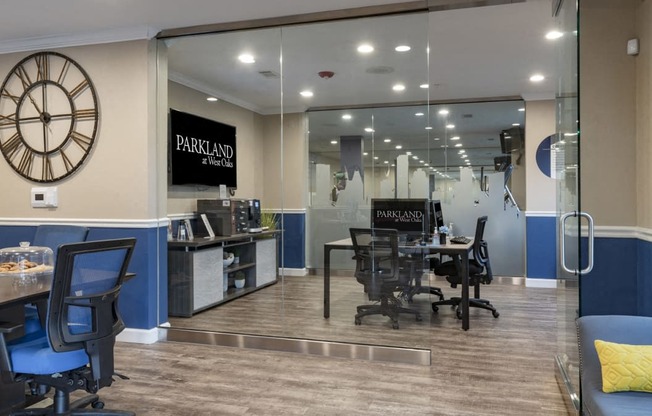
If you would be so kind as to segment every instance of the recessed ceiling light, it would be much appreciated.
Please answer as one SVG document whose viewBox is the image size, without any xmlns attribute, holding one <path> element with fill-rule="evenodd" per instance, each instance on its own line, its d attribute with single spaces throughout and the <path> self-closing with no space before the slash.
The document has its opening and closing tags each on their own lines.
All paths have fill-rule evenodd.
<svg viewBox="0 0 652 416">
<path fill-rule="evenodd" d="M 416 113 L 415 112 L 415 116 L 420 117 L 420 116 L 424 116 L 424 113 L 420 112 Z"/>
<path fill-rule="evenodd" d="M 374 132 L 374 129 L 370 127 L 368 127 L 364 129 L 366 133 L 367 132 Z"/>
<path fill-rule="evenodd" d="M 454 136 L 453 138 L 452 136 L 450 140 L 456 141 L 454 140 L 460 140 L 460 137 L 458 136 Z"/>
<path fill-rule="evenodd" d="M 519 108 L 518 111 L 520 112 L 524 112 L 525 110 L 525 108 Z"/>
<path fill-rule="evenodd" d="M 312 91 L 306 90 L 300 92 L 300 95 L 304 97 L 312 97 L 314 95 Z"/>
<path fill-rule="evenodd" d="M 374 156 L 374 160 L 378 160 L 380 158 L 378 156 Z"/>
<path fill-rule="evenodd" d="M 372 45 L 368 44 L 362 44 L 358 46 L 357 51 L 361 53 L 370 53 L 374 51 L 374 47 Z"/>
<path fill-rule="evenodd" d="M 255 58 L 250 54 L 242 54 L 238 56 L 238 59 L 243 63 L 249 63 L 247 64 L 255 63 Z"/>
<path fill-rule="evenodd" d="M 433 141 L 438 141 L 441 139 L 437 137 L 433 139 L 435 140 Z"/>
<path fill-rule="evenodd" d="M 395 51 L 400 52 L 406 52 L 411 50 L 411 47 L 407 45 L 400 45 L 395 48 Z"/>
<path fill-rule="evenodd" d="M 535 74 L 530 77 L 530 81 L 535 82 L 540 82 L 544 80 L 545 78 L 543 75 L 539 74 Z"/>
<path fill-rule="evenodd" d="M 337 144 L 338 143 L 337 140 L 333 140 L 329 143 L 333 144 Z"/>
<path fill-rule="evenodd" d="M 447 129 L 451 129 L 455 128 L 455 125 L 453 124 L 450 124 L 446 125 L 446 127 Z"/>
<path fill-rule="evenodd" d="M 347 120 L 349 120 L 353 117 L 349 114 L 344 114 L 343 116 L 342 114 L 342 119 Z"/>
<path fill-rule="evenodd" d="M 402 145 L 396 145 L 395 148 L 399 150 L 402 149 Z"/>
<path fill-rule="evenodd" d="M 386 164 L 389 164 L 389 161 L 386 160 L 382 163 Z"/>
<path fill-rule="evenodd" d="M 363 155 L 366 156 L 368 155 L 368 152 L 363 152 Z"/>
<path fill-rule="evenodd" d="M 421 160 L 419 162 L 423 164 L 425 164 L 425 161 Z"/>
<path fill-rule="evenodd" d="M 520 123 L 513 123 L 512 126 L 520 126 Z"/>
<path fill-rule="evenodd" d="M 456 144 L 455 143 L 455 147 L 460 147 L 464 146 L 460 143 Z"/>
<path fill-rule="evenodd" d="M 219 100 L 215 97 L 207 97 L 206 100 L 210 102 L 215 102 Z"/>
<path fill-rule="evenodd" d="M 410 156 L 408 155 L 412 155 L 412 152 L 408 151 L 407 150 L 406 155 Z"/>
<path fill-rule="evenodd" d="M 551 40 L 553 40 L 561 38 L 563 35 L 563 33 L 559 31 L 555 30 L 553 30 L 546 33 L 545 38 Z"/>
<path fill-rule="evenodd" d="M 383 142 L 387 143 L 391 142 L 391 139 L 389 138 L 387 138 L 383 140 L 385 141 Z"/>
<path fill-rule="evenodd" d="M 425 129 L 427 130 L 431 130 L 434 128 L 430 126 L 426 126 Z"/>
<path fill-rule="evenodd" d="M 427 84 L 421 84 L 419 87 L 423 89 L 428 89 L 429 87 L 429 85 Z"/>
<path fill-rule="evenodd" d="M 397 84 L 392 87 L 392 89 L 395 91 L 404 91 L 406 87 L 402 84 Z"/>
<path fill-rule="evenodd" d="M 414 156 L 411 157 L 415 160 L 418 160 L 418 157 L 416 155 Z"/>
<path fill-rule="evenodd" d="M 460 151 L 459 149 L 458 154 L 463 154 L 467 152 L 463 149 L 461 150 Z"/>
<path fill-rule="evenodd" d="M 464 154 L 463 153 L 460 157 L 464 159 L 465 159 L 469 156 L 465 154 Z"/>
<path fill-rule="evenodd" d="M 439 111 L 438 114 L 443 115 L 447 115 L 449 114 L 449 110 L 445 109 L 443 109 Z"/>
</svg>

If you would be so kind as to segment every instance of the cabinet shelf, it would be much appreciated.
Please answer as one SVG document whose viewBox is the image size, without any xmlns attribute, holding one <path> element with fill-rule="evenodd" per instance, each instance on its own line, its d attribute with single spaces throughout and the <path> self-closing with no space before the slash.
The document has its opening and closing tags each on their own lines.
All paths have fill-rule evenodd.
<svg viewBox="0 0 652 416">
<path fill-rule="evenodd" d="M 176 241 L 168 245 L 168 312 L 170 316 L 190 317 L 194 314 L 250 293 L 277 282 L 277 272 L 278 240 L 267 235 L 261 238 L 243 234 L 240 239 L 234 236 L 200 241 L 191 241 L 186 244 Z M 239 252 L 240 263 L 223 267 L 223 252 L 233 252 L 235 249 Z M 241 271 L 245 276 L 245 286 L 239 289 L 232 286 L 235 273 Z"/>
</svg>

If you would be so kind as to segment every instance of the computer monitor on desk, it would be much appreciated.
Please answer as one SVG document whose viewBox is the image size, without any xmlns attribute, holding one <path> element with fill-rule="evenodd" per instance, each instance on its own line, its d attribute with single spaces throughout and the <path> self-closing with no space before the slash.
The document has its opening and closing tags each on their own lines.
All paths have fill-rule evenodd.
<svg viewBox="0 0 652 416">
<path fill-rule="evenodd" d="M 399 234 L 407 236 L 407 240 L 416 240 L 429 235 L 430 228 L 429 224 L 430 218 L 430 201 L 426 199 L 372 199 L 371 204 L 371 228 L 377 228 L 394 229 L 398 230 Z"/>
</svg>

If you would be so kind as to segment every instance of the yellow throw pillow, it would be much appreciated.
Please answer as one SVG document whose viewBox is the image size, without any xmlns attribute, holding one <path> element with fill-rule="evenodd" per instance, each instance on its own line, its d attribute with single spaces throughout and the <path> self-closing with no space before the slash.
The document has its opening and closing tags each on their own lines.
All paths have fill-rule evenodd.
<svg viewBox="0 0 652 416">
<path fill-rule="evenodd" d="M 602 374 L 603 391 L 606 393 L 621 391 L 635 391 L 652 392 L 652 345 L 633 345 L 613 343 L 595 339 L 594 343 L 601 364 Z"/>
</svg>

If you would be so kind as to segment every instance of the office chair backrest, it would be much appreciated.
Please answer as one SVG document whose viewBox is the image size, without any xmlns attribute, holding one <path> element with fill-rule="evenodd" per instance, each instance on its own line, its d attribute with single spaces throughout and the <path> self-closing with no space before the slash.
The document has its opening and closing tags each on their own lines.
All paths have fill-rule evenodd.
<svg viewBox="0 0 652 416">
<path fill-rule="evenodd" d="M 351 228 L 350 233 L 355 254 L 356 263 L 355 278 L 364 285 L 371 300 L 377 298 L 381 291 L 383 284 L 399 281 L 399 272 L 398 231 L 393 229 L 365 228 Z"/>
<path fill-rule="evenodd" d="M 113 374 L 113 346 L 116 335 L 124 329 L 124 324 L 118 311 L 118 297 L 136 241 L 134 238 L 103 240 L 66 244 L 59 247 L 48 308 L 47 325 L 48 339 L 53 350 L 59 352 L 85 349 L 90 358 L 94 379 L 98 380 L 102 373 L 110 378 Z"/>
<path fill-rule="evenodd" d="M 71 225 L 56 225 L 48 224 L 38 226 L 32 242 L 32 246 L 47 247 L 51 248 L 56 256 L 57 249 L 60 245 L 70 243 L 81 242 L 85 241 L 89 231 L 87 227 Z"/>
<path fill-rule="evenodd" d="M 492 272 L 490 263 L 487 243 L 484 239 L 484 232 L 488 216 L 482 216 L 477 219 L 476 229 L 474 239 L 473 256 L 474 260 L 481 266 L 485 268 L 486 272 L 486 276 L 490 279 L 492 278 Z"/>
</svg>

